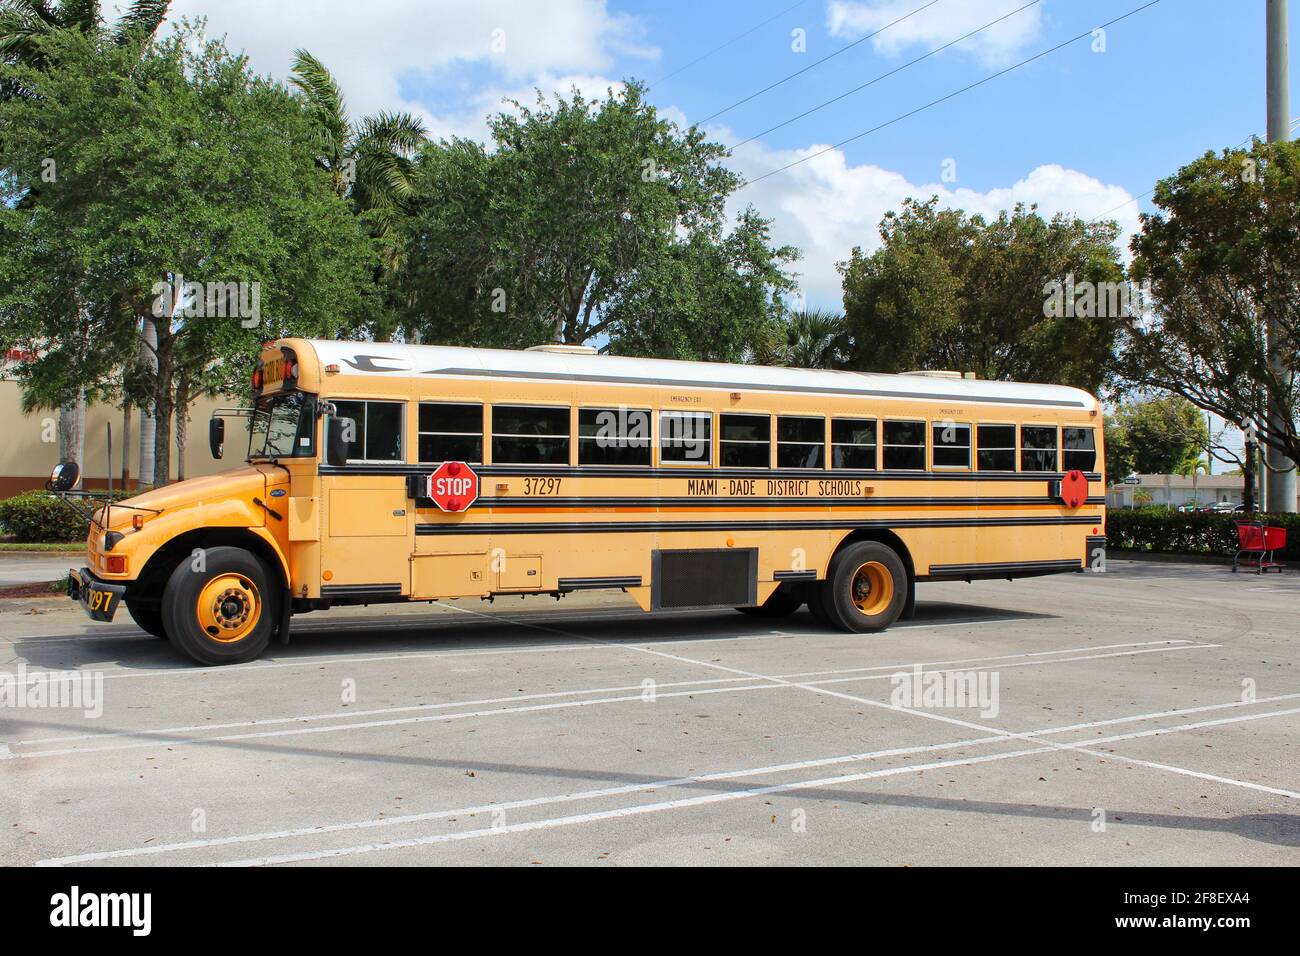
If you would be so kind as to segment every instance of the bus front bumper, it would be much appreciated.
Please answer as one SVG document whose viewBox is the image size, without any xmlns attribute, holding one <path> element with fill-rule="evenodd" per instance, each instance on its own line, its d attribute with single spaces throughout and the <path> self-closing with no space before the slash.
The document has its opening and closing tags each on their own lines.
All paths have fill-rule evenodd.
<svg viewBox="0 0 1300 956">
<path fill-rule="evenodd" d="M 83 609 L 93 621 L 111 622 L 118 607 L 124 599 L 126 589 L 124 585 L 107 583 L 99 579 L 87 568 L 70 569 L 68 580 L 68 597 L 81 603 Z"/>
</svg>

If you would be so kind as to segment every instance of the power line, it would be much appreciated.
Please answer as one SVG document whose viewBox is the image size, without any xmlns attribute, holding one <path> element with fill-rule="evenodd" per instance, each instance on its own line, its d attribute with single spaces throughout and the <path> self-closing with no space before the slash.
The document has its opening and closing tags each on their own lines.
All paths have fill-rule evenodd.
<svg viewBox="0 0 1300 956">
<path fill-rule="evenodd" d="M 807 66 L 778 80 L 763 88 L 700 120 L 696 125 L 702 125 L 771 90 L 803 74 L 870 39 L 935 5 L 941 0 L 931 0 L 922 6 L 904 15 L 868 34 L 815 61 Z"/>
<path fill-rule="evenodd" d="M 746 182 L 740 189 L 790 169 L 922 112 L 996 79 L 1083 39 L 1093 36 L 1093 30 L 1088 30 L 1045 50 L 950 93 L 839 142 Z M 1161 0 L 1150 1 L 1122 15 L 1100 25 L 1098 29 L 1109 27 L 1158 4 Z"/>
<path fill-rule="evenodd" d="M 1035 5 L 1043 0 L 1031 0 L 1022 6 L 968 33 L 930 51 L 835 97 L 796 115 L 761 132 L 755 134 L 728 148 L 732 150 L 769 134 L 847 97 L 929 58 L 958 43 L 962 42 Z"/>
<path fill-rule="evenodd" d="M 655 87 L 689 69 L 720 51 L 758 30 L 784 15 L 806 4 L 810 0 L 800 0 L 740 34 L 715 47 L 674 71 L 664 76 L 650 84 L 647 89 Z"/>
</svg>

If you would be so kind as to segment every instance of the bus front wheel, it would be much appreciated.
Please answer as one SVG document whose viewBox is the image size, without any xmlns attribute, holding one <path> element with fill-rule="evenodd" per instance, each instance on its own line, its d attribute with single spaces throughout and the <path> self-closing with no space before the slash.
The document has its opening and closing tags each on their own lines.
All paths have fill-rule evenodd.
<svg viewBox="0 0 1300 956">
<path fill-rule="evenodd" d="M 254 659 L 266 649 L 279 618 L 279 589 L 272 584 L 270 573 L 261 560 L 244 549 L 223 546 L 201 550 L 201 559 L 184 560 L 171 575 L 164 592 L 162 612 L 167 631 L 174 645 L 200 663 L 210 665 L 237 663 Z"/>
<path fill-rule="evenodd" d="M 161 604 L 156 601 L 137 600 L 127 597 L 126 602 L 128 613 L 137 626 L 152 636 L 163 639 L 167 638 L 163 617 Z"/>
<path fill-rule="evenodd" d="M 844 631 L 862 633 L 882 630 L 890 626 L 901 614 L 906 604 L 909 586 L 906 568 L 895 551 L 880 542 L 865 541 L 849 545 L 836 555 L 820 588 L 821 610 L 834 626 Z"/>
</svg>

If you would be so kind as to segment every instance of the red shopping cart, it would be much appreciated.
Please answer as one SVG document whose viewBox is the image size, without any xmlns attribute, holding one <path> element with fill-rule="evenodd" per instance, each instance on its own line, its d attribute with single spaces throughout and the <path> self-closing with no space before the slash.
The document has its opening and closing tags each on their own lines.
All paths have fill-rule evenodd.
<svg viewBox="0 0 1300 956">
<path fill-rule="evenodd" d="M 1239 549 L 1234 557 L 1232 572 L 1237 572 L 1239 566 L 1249 569 L 1254 569 L 1257 574 L 1271 570 L 1282 571 L 1284 566 L 1275 559 L 1275 552 L 1286 547 L 1286 528 L 1267 526 L 1261 523 L 1238 523 L 1236 527 L 1239 541 Z"/>
</svg>

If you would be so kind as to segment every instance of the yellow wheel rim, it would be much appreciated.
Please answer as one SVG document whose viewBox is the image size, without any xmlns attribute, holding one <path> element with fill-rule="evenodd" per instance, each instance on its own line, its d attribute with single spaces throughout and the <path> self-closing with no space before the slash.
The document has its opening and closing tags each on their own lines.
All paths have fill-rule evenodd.
<svg viewBox="0 0 1300 956">
<path fill-rule="evenodd" d="M 203 587 L 196 604 L 196 614 L 199 625 L 209 639 L 221 643 L 233 643 L 242 640 L 256 627 L 262 612 L 262 603 L 256 586 L 249 578 L 236 574 L 222 574 L 214 578 Z"/>
<path fill-rule="evenodd" d="M 882 563 L 871 561 L 858 566 L 851 579 L 851 598 L 856 608 L 863 614 L 872 616 L 882 613 L 889 607 L 894 595 L 894 580 L 888 569 Z"/>
</svg>

